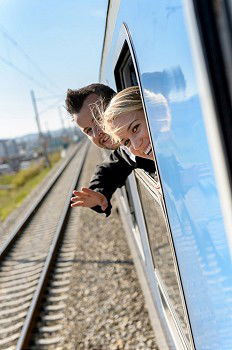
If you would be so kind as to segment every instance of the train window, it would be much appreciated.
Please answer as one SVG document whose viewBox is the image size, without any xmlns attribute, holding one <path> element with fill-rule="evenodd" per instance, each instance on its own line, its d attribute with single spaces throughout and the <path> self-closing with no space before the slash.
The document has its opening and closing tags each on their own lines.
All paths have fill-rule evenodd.
<svg viewBox="0 0 232 350">
<path fill-rule="evenodd" d="M 118 91 L 130 86 L 134 86 L 138 85 L 138 81 L 136 75 L 135 69 L 127 42 L 124 43 L 124 44 L 115 69 L 115 77 L 117 89 Z"/>
<path fill-rule="evenodd" d="M 140 230 L 141 237 L 144 233 L 144 230 L 140 224 L 141 212 L 143 216 L 146 228 L 146 234 L 149 243 L 149 247 L 153 261 L 154 273 L 154 277 L 158 283 L 164 311 L 167 319 L 173 318 L 170 326 L 175 328 L 174 333 L 177 330 L 181 340 L 187 349 L 191 348 L 190 343 L 190 331 L 185 303 L 180 280 L 175 252 L 166 212 L 163 195 L 158 173 L 149 175 L 144 171 L 139 169 L 135 171 L 135 183 L 137 186 L 138 193 L 134 195 L 134 188 L 131 192 L 129 185 L 127 189 L 127 197 L 131 210 L 134 226 Z M 118 90 L 135 85 L 139 85 L 139 81 L 138 72 L 135 59 L 132 55 L 129 45 L 125 42 L 122 49 L 114 71 L 116 84 Z M 140 202 L 138 205 L 138 197 Z"/>
</svg>

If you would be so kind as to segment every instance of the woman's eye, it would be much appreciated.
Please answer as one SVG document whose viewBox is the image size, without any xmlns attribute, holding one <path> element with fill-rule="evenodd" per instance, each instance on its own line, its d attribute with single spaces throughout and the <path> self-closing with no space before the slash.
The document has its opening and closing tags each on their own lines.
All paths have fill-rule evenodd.
<svg viewBox="0 0 232 350">
<path fill-rule="evenodd" d="M 130 140 L 128 139 L 126 140 L 125 140 L 123 144 L 125 145 L 123 146 L 129 147 L 130 143 Z"/>
<path fill-rule="evenodd" d="M 134 133 L 138 130 L 139 124 L 135 125 L 132 129 L 133 134 Z"/>
<path fill-rule="evenodd" d="M 88 135 L 92 133 L 92 128 L 88 128 L 86 131 L 87 136 Z"/>
</svg>

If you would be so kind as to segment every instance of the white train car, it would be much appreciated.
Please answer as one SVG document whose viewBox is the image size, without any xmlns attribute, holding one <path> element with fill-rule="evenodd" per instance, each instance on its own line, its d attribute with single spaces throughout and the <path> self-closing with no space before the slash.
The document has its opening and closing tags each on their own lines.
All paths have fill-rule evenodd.
<svg viewBox="0 0 232 350">
<path fill-rule="evenodd" d="M 129 86 L 139 85 L 141 92 L 145 113 L 155 156 L 157 172 L 155 177 L 142 170 L 137 170 L 129 178 L 126 186 L 118 191 L 120 210 L 147 303 L 151 320 L 160 349 L 232 350 L 232 286 L 231 251 L 232 229 L 231 172 L 232 162 L 231 81 L 231 2 L 227 0 L 215 1 L 181 0 L 110 0 L 108 6 L 105 33 L 100 70 L 100 81 L 119 91 Z M 168 107 L 169 113 L 157 119 L 153 100 L 158 94 L 162 96 Z"/>
</svg>

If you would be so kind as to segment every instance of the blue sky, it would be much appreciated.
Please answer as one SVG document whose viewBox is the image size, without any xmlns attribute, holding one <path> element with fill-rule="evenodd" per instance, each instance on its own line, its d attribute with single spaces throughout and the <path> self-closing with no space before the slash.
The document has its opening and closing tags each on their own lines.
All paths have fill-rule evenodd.
<svg viewBox="0 0 232 350">
<path fill-rule="evenodd" d="M 30 89 L 34 90 L 40 115 L 42 130 L 61 128 L 58 106 L 64 105 L 65 93 L 68 87 L 75 89 L 90 83 L 98 81 L 98 76 L 104 31 L 107 0 L 43 0 L 0 0 L 0 126 L 0 138 L 8 138 L 22 135 L 37 131 L 30 95 Z M 65 111 L 62 107 L 63 116 L 66 121 L 66 126 L 70 125 Z"/>
</svg>

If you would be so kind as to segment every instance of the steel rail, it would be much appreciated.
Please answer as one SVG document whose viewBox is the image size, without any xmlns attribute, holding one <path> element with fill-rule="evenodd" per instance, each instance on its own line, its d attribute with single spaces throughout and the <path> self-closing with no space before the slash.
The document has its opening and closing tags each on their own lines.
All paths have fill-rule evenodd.
<svg viewBox="0 0 232 350">
<path fill-rule="evenodd" d="M 55 175 L 52 178 L 46 186 L 39 197 L 38 198 L 34 203 L 31 208 L 27 211 L 22 219 L 17 226 L 13 230 L 9 236 L 9 237 L 3 244 L 1 248 L 0 246 L 0 263 L 7 254 L 17 239 L 23 229 L 28 223 L 32 217 L 35 213 L 35 211 L 53 187 L 65 169 L 74 157 L 76 153 L 80 148 L 77 146 Z M 81 147 L 82 147 L 84 143 L 82 142 L 80 146 Z"/>
<path fill-rule="evenodd" d="M 88 150 L 89 144 L 85 144 L 83 150 L 82 148 L 83 154 L 80 160 L 80 165 L 78 170 L 70 186 L 70 188 L 64 208 L 57 226 L 57 228 L 48 254 L 36 289 L 24 323 L 20 337 L 17 343 L 16 350 L 28 349 L 29 343 L 31 339 L 31 334 L 35 324 L 40 307 L 40 304 L 43 294 L 48 282 L 48 277 L 56 257 L 58 250 L 63 238 L 65 230 L 64 229 L 69 217 L 70 209 L 70 199 L 73 190 L 76 186 L 79 180 L 82 170 L 84 163 L 85 157 Z"/>
</svg>

